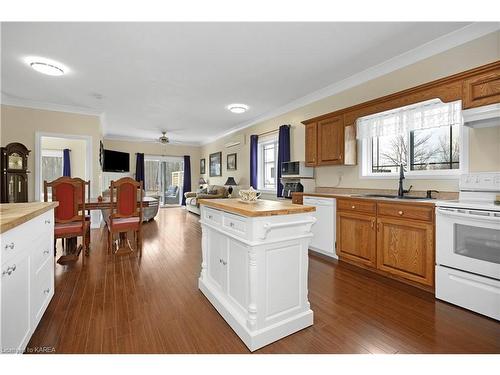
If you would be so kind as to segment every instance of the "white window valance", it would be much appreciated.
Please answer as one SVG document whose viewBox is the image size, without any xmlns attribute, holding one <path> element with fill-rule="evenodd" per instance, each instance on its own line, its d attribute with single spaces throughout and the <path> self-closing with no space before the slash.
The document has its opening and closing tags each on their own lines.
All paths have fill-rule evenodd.
<svg viewBox="0 0 500 375">
<path fill-rule="evenodd" d="M 392 135 L 405 135 L 412 131 L 453 125 L 462 123 L 461 105 L 461 101 L 457 101 L 449 103 L 444 103 L 437 99 L 431 100 L 368 116 L 358 118 L 357 123 L 357 139 L 364 139 Z"/>
</svg>

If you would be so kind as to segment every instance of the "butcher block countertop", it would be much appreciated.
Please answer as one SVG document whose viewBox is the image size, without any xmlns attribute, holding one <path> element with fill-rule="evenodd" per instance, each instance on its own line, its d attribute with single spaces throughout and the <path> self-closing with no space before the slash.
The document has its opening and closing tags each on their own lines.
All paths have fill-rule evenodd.
<svg viewBox="0 0 500 375">
<path fill-rule="evenodd" d="M 58 206 L 58 202 L 33 202 L 29 203 L 16 203 L 0 204 L 0 234 L 5 232 L 18 226 Z"/>
<path fill-rule="evenodd" d="M 314 207 L 293 204 L 289 201 L 275 201 L 258 199 L 256 203 L 245 203 L 236 198 L 231 199 L 200 199 L 199 202 L 202 205 L 247 217 L 256 217 L 282 215 L 286 215 L 310 212 L 316 211 Z"/>
</svg>

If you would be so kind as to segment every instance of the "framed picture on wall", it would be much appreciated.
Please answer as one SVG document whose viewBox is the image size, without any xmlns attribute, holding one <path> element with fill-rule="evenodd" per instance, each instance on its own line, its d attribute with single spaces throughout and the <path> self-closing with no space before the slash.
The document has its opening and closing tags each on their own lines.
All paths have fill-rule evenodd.
<svg viewBox="0 0 500 375">
<path fill-rule="evenodd" d="M 200 160 L 200 174 L 205 174 L 206 172 L 206 162 L 205 158 L 201 159 Z"/>
<path fill-rule="evenodd" d="M 209 155 L 209 176 L 212 177 L 222 176 L 222 152 L 217 152 Z"/>
<path fill-rule="evenodd" d="M 227 154 L 227 170 L 229 171 L 233 171 L 237 170 L 237 153 Z"/>
</svg>

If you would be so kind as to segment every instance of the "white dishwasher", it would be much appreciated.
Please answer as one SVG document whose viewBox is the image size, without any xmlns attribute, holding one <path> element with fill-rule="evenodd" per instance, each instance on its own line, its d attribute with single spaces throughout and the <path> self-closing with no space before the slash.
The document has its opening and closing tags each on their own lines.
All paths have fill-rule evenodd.
<svg viewBox="0 0 500 375">
<path fill-rule="evenodd" d="M 338 259 L 335 249 L 336 231 L 336 202 L 335 198 L 331 198 L 308 196 L 303 196 L 303 204 L 309 206 L 313 206 L 316 208 L 315 215 L 317 222 L 312 226 L 313 237 L 309 247 L 310 249 L 329 256 Z"/>
</svg>

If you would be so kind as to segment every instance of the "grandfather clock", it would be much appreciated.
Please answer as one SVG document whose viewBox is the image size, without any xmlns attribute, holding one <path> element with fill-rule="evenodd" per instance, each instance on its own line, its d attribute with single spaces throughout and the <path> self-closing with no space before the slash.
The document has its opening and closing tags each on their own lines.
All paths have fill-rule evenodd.
<svg viewBox="0 0 500 375">
<path fill-rule="evenodd" d="M 22 143 L 11 143 L 4 147 L 1 147 L 0 156 L 1 180 L 0 197 L 1 203 L 9 203 L 28 202 L 28 170 L 27 170 L 29 150 Z"/>
</svg>

